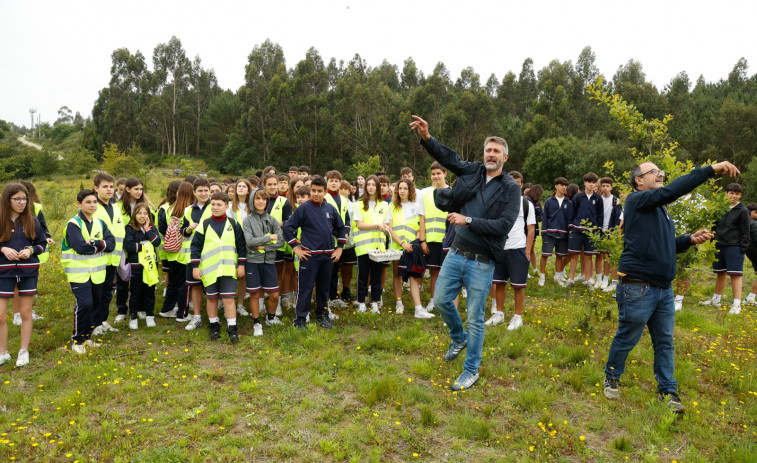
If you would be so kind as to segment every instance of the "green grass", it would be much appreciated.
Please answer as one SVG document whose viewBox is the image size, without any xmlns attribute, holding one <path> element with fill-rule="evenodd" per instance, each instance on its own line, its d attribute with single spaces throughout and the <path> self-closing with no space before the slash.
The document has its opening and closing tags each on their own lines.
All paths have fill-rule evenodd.
<svg viewBox="0 0 757 463">
<path fill-rule="evenodd" d="M 58 245 L 49 263 L 43 266 L 35 309 L 46 317 L 34 325 L 30 366 L 18 370 L 9 363 L 0 367 L 0 461 L 133 461 L 137 462 L 262 461 L 623 461 L 750 462 L 757 456 L 757 325 L 754 308 L 746 307 L 738 318 L 695 303 L 712 285 L 712 273 L 700 268 L 676 322 L 677 379 L 688 413 L 676 417 L 656 402 L 652 344 L 647 333 L 630 355 L 621 383 L 621 399 L 610 403 L 602 394 L 603 365 L 618 321 L 613 297 L 579 288 L 559 289 L 549 277 L 543 289 L 530 280 L 523 328 L 509 333 L 504 325 L 487 329 L 479 384 L 456 394 L 448 386 L 462 370 L 463 357 L 449 364 L 441 360 L 450 340 L 440 318 L 419 322 L 411 314 L 395 315 L 387 305 L 379 316 L 342 310 L 334 330 L 297 331 L 290 326 L 266 328 L 263 338 L 253 338 L 251 320 L 240 319 L 241 343 L 209 342 L 206 328 L 187 333 L 181 324 L 158 317 L 157 328 L 129 332 L 127 327 L 103 338 L 104 346 L 81 358 L 65 350 L 71 332 L 73 300 L 60 267 Z M 58 240 L 73 205 L 45 203 L 52 229 Z M 51 191 L 69 196 L 81 181 L 63 180 Z M 20 329 L 9 324 L 9 349 L 15 360 Z M 53 183 L 41 183 L 42 199 Z M 512 300 L 509 296 L 504 311 L 512 312 Z M 156 177 L 148 185 L 162 184 Z M 292 311 L 284 312 L 291 323 Z"/>
</svg>

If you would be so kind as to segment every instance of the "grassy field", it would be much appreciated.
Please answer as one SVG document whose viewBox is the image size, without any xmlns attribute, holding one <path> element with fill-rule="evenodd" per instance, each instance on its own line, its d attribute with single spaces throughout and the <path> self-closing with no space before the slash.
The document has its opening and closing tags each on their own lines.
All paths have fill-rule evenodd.
<svg viewBox="0 0 757 463">
<path fill-rule="evenodd" d="M 715 281 L 709 270 L 696 271 L 694 284 L 676 321 L 676 374 L 687 411 L 682 417 L 666 410 L 656 399 L 651 342 L 647 333 L 631 354 L 621 384 L 621 400 L 610 402 L 602 394 L 603 367 L 618 318 L 613 296 L 580 288 L 562 289 L 549 279 L 542 289 L 530 280 L 522 329 L 506 332 L 506 324 L 487 329 L 480 380 L 472 389 L 454 394 L 448 386 L 462 370 L 463 357 L 449 364 L 441 360 L 450 339 L 440 319 L 415 320 L 409 312 L 397 316 L 384 307 L 381 316 L 342 311 L 333 331 L 311 327 L 302 333 L 289 326 L 266 328 L 262 338 L 253 338 L 251 318 L 240 320 L 241 342 L 231 346 L 224 332 L 221 342 L 209 342 L 207 327 L 191 333 L 173 320 L 157 318 L 158 327 L 131 331 L 122 323 L 120 332 L 103 337 L 103 346 L 79 357 L 66 349 L 73 325 L 73 299 L 60 266 L 60 246 L 55 246 L 50 262 L 43 266 L 35 309 L 46 317 L 35 324 L 29 366 L 19 370 L 10 363 L 0 367 L 0 461 L 110 461 L 157 462 L 210 461 L 613 461 L 757 462 L 757 324 L 754 307 L 746 307 L 739 316 L 726 316 L 726 310 L 699 306 L 695 301 L 710 295 Z M 39 183 L 53 232 L 59 241 L 66 220 L 76 210 L 71 200 L 80 180 Z M 9 324 L 9 350 L 16 361 L 20 329 Z M 158 198 L 155 185 L 168 181 L 147 182 L 151 198 Z M 745 286 L 751 285 L 754 272 L 749 266 Z M 510 293 L 505 311 L 513 311 Z M 291 309 L 284 316 L 291 323 Z"/>
</svg>

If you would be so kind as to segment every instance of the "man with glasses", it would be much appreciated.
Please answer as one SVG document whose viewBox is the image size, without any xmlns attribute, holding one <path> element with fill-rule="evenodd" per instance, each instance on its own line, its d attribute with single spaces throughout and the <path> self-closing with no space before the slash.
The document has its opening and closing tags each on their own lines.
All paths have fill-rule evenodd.
<svg viewBox="0 0 757 463">
<path fill-rule="evenodd" d="M 654 163 L 646 162 L 633 168 L 630 175 L 630 182 L 635 191 L 627 197 L 624 213 L 624 247 L 618 267 L 619 282 L 616 292 L 618 307 L 618 328 L 611 345 L 605 370 L 604 393 L 609 400 L 619 398 L 618 381 L 623 372 L 628 354 L 637 345 L 646 325 L 648 327 L 654 350 L 654 372 L 658 385 L 658 400 L 677 413 L 685 411 L 677 392 L 677 383 L 674 377 L 673 331 L 674 327 L 674 297 L 671 285 L 676 273 L 676 253 L 683 252 L 692 245 L 700 244 L 714 236 L 708 230 L 702 230 L 676 238 L 674 222 L 668 214 L 665 206 L 688 193 L 717 173 L 732 176 L 739 174 L 739 170 L 727 161 L 694 169 L 691 173 L 678 178 L 667 186 L 663 186 L 664 174 Z"/>
</svg>

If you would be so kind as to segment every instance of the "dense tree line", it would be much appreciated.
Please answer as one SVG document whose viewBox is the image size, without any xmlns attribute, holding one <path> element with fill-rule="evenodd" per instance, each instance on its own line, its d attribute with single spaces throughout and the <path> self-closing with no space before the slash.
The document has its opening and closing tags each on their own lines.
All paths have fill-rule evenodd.
<svg viewBox="0 0 757 463">
<path fill-rule="evenodd" d="M 524 169 L 527 180 L 550 185 L 554 176 L 565 175 L 575 182 L 588 169 L 603 173 L 603 164 L 609 160 L 622 168 L 630 164 L 628 136 L 606 112 L 586 95 L 585 86 L 600 77 L 591 47 L 583 48 L 575 62 L 554 60 L 538 71 L 530 58 L 525 60 L 519 73 L 509 72 L 501 79 L 493 74 L 484 80 L 473 68 L 466 68 L 454 79 L 441 61 L 429 75 L 418 69 L 411 57 L 399 66 L 386 61 L 371 67 L 359 54 L 346 62 L 331 58 L 327 63 L 313 47 L 293 66 L 288 68 L 281 46 L 268 40 L 252 49 L 245 68 L 245 84 L 234 92 L 219 88 L 213 70 L 203 68 L 199 56 L 190 61 L 177 37 L 153 49 L 151 70 L 143 53 L 120 48 L 112 53 L 111 82 L 100 91 L 82 138 L 85 148 L 102 153 L 105 143 L 114 143 L 124 151 L 135 147 L 147 153 L 180 154 L 202 159 L 219 172 L 244 173 L 272 163 L 280 168 L 306 163 L 318 171 L 333 167 L 354 176 L 356 167 L 375 155 L 383 168 L 394 175 L 407 164 L 423 175 L 430 162 L 407 127 L 411 112 L 424 116 L 432 125 L 435 135 L 470 160 L 481 152 L 481 142 L 488 133 L 506 136 L 511 148 L 510 169 Z M 610 79 L 602 78 L 605 85 L 635 105 L 648 119 L 671 114 L 670 133 L 680 143 L 679 156 L 697 163 L 711 159 L 730 159 L 745 170 L 757 149 L 757 75 L 749 76 L 747 61 L 741 58 L 727 77 L 713 84 L 699 77 L 694 83 L 685 72 L 676 75 L 661 91 L 647 81 L 640 62 L 632 60 L 620 67 Z"/>
</svg>

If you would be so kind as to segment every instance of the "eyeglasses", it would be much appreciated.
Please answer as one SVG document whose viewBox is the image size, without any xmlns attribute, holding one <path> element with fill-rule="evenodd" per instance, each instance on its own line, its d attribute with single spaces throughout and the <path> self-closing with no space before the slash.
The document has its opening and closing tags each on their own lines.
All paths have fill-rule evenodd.
<svg viewBox="0 0 757 463">
<path fill-rule="evenodd" d="M 18 203 L 26 202 L 28 201 L 28 197 L 14 197 L 10 199 Z"/>
<path fill-rule="evenodd" d="M 650 173 L 651 173 L 655 176 L 657 176 L 662 175 L 663 177 L 665 176 L 665 172 L 661 170 L 654 168 L 648 171 L 643 173 L 638 176 L 641 177 L 642 177 Z"/>
</svg>

